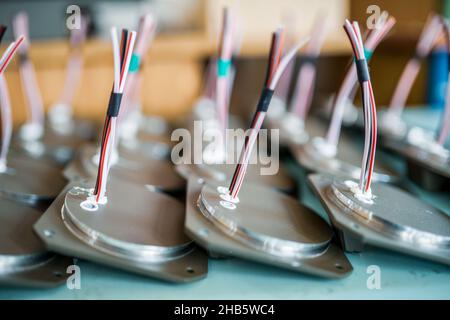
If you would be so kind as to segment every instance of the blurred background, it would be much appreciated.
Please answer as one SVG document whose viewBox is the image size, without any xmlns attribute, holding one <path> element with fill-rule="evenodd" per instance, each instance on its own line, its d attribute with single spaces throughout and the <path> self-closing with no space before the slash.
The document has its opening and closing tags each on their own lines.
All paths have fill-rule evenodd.
<svg viewBox="0 0 450 320">
<path fill-rule="evenodd" d="M 232 112 L 246 114 L 254 108 L 258 93 L 262 86 L 271 33 L 281 23 L 298 37 L 309 33 L 317 13 L 327 13 L 328 36 L 318 63 L 318 76 L 313 108 L 339 87 L 350 57 L 350 48 L 342 27 L 345 18 L 356 19 L 364 29 L 368 18 L 367 7 L 376 4 L 398 20 L 392 32 L 377 50 L 371 63 L 371 69 L 374 89 L 379 106 L 386 105 L 389 101 L 404 65 L 414 51 L 414 47 L 428 14 L 434 12 L 450 16 L 450 0 L 247 0 L 237 1 L 215 0 L 151 0 L 91 1 L 85 0 L 67 1 L 47 0 L 41 1 L 1 0 L 0 5 L 0 22 L 9 26 L 13 15 L 20 10 L 29 13 L 30 33 L 32 43 L 30 55 L 36 67 L 39 85 L 47 108 L 56 101 L 61 93 L 69 50 L 66 9 L 74 3 L 90 14 L 92 21 L 89 40 L 83 49 L 85 60 L 82 83 L 77 92 L 75 107 L 77 115 L 85 118 L 100 119 L 106 109 L 113 77 L 111 44 L 108 37 L 110 26 L 136 28 L 139 16 L 146 11 L 152 12 L 158 18 L 158 34 L 151 48 L 144 70 L 142 97 L 145 112 L 174 119 L 188 112 L 201 91 L 206 62 L 215 53 L 223 6 L 227 5 L 236 11 L 243 35 L 242 46 L 237 61 L 236 79 L 231 104 Z M 427 104 L 435 108 L 442 107 L 443 100 L 442 79 L 431 70 L 443 49 L 438 46 L 422 69 L 408 101 L 410 105 Z M 14 63 L 6 73 L 13 106 L 15 124 L 24 120 L 26 111 L 17 68 Z M 11 39 L 11 29 L 6 36 L 6 40 Z"/>
</svg>

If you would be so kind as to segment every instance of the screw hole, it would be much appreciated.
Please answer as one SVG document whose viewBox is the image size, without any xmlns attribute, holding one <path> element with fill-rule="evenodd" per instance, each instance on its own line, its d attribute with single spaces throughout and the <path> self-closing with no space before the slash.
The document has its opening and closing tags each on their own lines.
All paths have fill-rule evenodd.
<svg viewBox="0 0 450 320">
<path fill-rule="evenodd" d="M 198 230 L 200 231 L 198 232 L 200 236 L 205 237 L 207 237 L 209 234 L 209 230 L 207 229 L 200 229 L 202 230 Z"/>
<path fill-rule="evenodd" d="M 343 270 L 344 269 L 342 265 L 339 263 L 335 263 L 335 267 L 339 270 Z"/>
<path fill-rule="evenodd" d="M 62 277 L 62 273 L 59 271 L 54 271 L 53 274 L 55 277 L 60 278 Z"/>
<path fill-rule="evenodd" d="M 186 271 L 191 274 L 195 273 L 194 269 L 192 267 L 188 267 L 187 266 Z"/>
<path fill-rule="evenodd" d="M 44 233 L 43 231 L 45 237 L 50 238 L 52 238 L 55 234 L 55 232 L 53 230 L 47 229 L 45 231 L 44 229 Z"/>
</svg>

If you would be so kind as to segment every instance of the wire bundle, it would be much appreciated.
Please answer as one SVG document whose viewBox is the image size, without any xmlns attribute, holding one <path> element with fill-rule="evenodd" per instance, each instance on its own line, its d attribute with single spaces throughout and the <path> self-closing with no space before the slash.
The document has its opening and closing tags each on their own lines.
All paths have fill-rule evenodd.
<svg viewBox="0 0 450 320">
<path fill-rule="evenodd" d="M 406 103 L 407 98 L 411 90 L 415 80 L 420 70 L 421 60 L 427 56 L 431 50 L 435 41 L 437 38 L 441 30 L 441 23 L 439 15 L 434 15 L 429 17 L 421 34 L 417 44 L 415 54 L 408 62 L 402 74 L 395 90 L 389 107 L 389 111 L 399 114 L 401 113 Z"/>
<path fill-rule="evenodd" d="M 11 105 L 6 80 L 4 76 L 4 73 L 13 56 L 24 41 L 24 36 L 20 36 L 17 41 L 11 43 L 2 56 L 0 60 L 0 103 L 2 135 L 0 154 L 0 172 L 5 172 L 7 168 L 7 156 L 12 134 L 12 124 Z M 0 25 L 0 43 L 6 30 L 6 26 Z"/>
<path fill-rule="evenodd" d="M 274 93 L 275 96 L 285 105 L 287 105 L 288 98 L 295 66 L 295 59 L 293 59 L 287 66 L 281 77 Z M 285 45 L 290 46 L 295 44 L 295 24 L 296 20 L 293 15 L 288 14 L 283 18 L 286 32 L 285 35 Z"/>
<path fill-rule="evenodd" d="M 365 134 L 364 153 L 362 161 L 361 171 L 359 185 L 360 190 L 365 194 L 370 194 L 370 187 L 374 164 L 377 139 L 377 127 L 376 108 L 374 96 L 369 74 L 368 67 L 361 35 L 358 23 L 356 22 L 350 23 L 347 19 L 344 26 L 344 27 L 351 44 L 355 59 L 355 63 L 358 79 L 361 89 L 363 103 L 364 117 Z"/>
<path fill-rule="evenodd" d="M 326 26 L 324 17 L 320 15 L 316 17 L 316 18 L 311 35 L 311 40 L 308 44 L 305 50 L 305 55 L 303 58 L 303 62 L 300 68 L 297 79 L 296 86 L 293 98 L 293 102 L 291 108 L 292 113 L 299 117 L 300 119 L 305 120 L 307 114 L 312 101 L 313 94 L 316 75 L 316 61 L 324 41 L 326 33 Z"/>
<path fill-rule="evenodd" d="M 29 47 L 30 45 L 28 40 L 28 15 L 24 12 L 20 12 L 13 18 L 13 32 L 17 42 L 21 35 L 25 35 L 25 39 L 20 47 L 18 52 L 19 56 L 19 68 L 22 84 L 24 88 L 26 98 L 29 109 L 29 118 L 28 123 L 33 125 L 36 130 L 31 132 L 29 136 L 25 136 L 24 138 L 33 140 L 38 138 L 42 135 L 44 122 L 44 111 L 42 98 L 38 86 L 35 71 L 32 63 L 28 56 Z"/>
<path fill-rule="evenodd" d="M 228 8 L 224 8 L 223 15 L 222 30 L 219 45 L 217 65 L 216 92 L 216 104 L 217 112 L 220 128 L 222 134 L 221 139 L 222 143 L 221 147 L 225 148 L 225 136 L 228 123 L 228 111 L 229 107 L 228 103 L 229 101 L 228 97 L 230 81 L 230 74 L 231 60 L 233 52 L 233 32 L 232 17 Z"/>
<path fill-rule="evenodd" d="M 70 37 L 70 42 L 71 50 L 67 66 L 67 72 L 62 95 L 60 99 L 60 103 L 70 108 L 72 107 L 73 100 L 77 86 L 80 81 L 82 72 L 83 60 L 81 50 L 87 36 L 88 28 L 89 24 L 89 20 L 86 16 L 82 15 L 80 18 L 80 29 L 75 29 L 71 30 Z"/>
<path fill-rule="evenodd" d="M 106 116 L 104 124 L 101 142 L 99 163 L 96 184 L 93 192 L 93 196 L 88 199 L 97 204 L 103 204 L 107 202 L 106 195 L 105 197 L 107 179 L 110 167 L 110 162 L 114 144 L 117 117 L 118 117 L 122 97 L 128 73 L 136 36 L 136 32 L 122 29 L 120 48 L 119 47 L 116 28 L 112 28 L 111 33 L 114 57 L 114 83 L 112 92 L 110 98 Z"/>
<path fill-rule="evenodd" d="M 126 117 L 130 115 L 132 111 L 139 111 L 134 109 L 140 106 L 139 100 L 140 96 L 141 70 L 146 55 L 154 37 L 156 32 L 156 20 L 149 12 L 140 17 L 137 36 L 135 47 L 131 58 L 128 77 L 123 102 L 123 109 L 121 114 L 121 118 L 126 119 Z"/>
<path fill-rule="evenodd" d="M 230 195 L 232 199 L 236 198 L 242 185 L 245 175 L 252 150 L 265 117 L 273 95 L 276 86 L 285 69 L 295 56 L 296 52 L 309 40 L 304 40 L 292 48 L 281 58 L 283 43 L 283 29 L 278 29 L 273 35 L 270 49 L 268 67 L 265 82 L 250 128 L 250 133 L 246 137 L 240 156 L 239 161 L 234 172 L 229 189 Z"/>
<path fill-rule="evenodd" d="M 355 64 L 352 63 L 351 67 L 350 67 L 334 100 L 333 107 L 333 113 L 327 133 L 326 138 L 328 143 L 335 146 L 338 144 L 343 117 L 346 105 L 345 101 L 348 99 L 356 87 L 358 82 L 357 77 L 357 72 Z M 396 23 L 396 19 L 391 16 L 384 20 L 380 21 L 378 27 L 370 31 L 367 35 L 364 48 L 365 55 L 367 60 L 370 60 L 374 51 L 379 44 L 387 35 Z"/>
<path fill-rule="evenodd" d="M 437 139 L 438 145 L 443 146 L 450 132 L 450 83 L 447 84 L 446 103 L 442 120 L 442 125 L 441 125 Z M 444 29 L 444 33 L 446 41 L 447 49 L 449 60 L 449 80 L 450 78 L 450 29 L 448 21 L 442 18 L 442 24 Z"/>
</svg>

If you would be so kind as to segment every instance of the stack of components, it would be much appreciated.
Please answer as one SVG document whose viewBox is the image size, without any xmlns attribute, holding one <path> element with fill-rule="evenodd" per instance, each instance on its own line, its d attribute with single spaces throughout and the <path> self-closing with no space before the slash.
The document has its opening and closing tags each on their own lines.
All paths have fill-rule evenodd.
<svg viewBox="0 0 450 320">
<path fill-rule="evenodd" d="M 183 232 L 184 208 L 180 201 L 167 193 L 171 193 L 182 190 L 184 182 L 176 173 L 166 157 L 153 157 L 151 153 L 141 152 L 140 148 L 126 148 L 119 145 L 137 137 L 128 137 L 123 141 L 116 141 L 117 132 L 127 127 L 127 117 L 119 119 L 119 112 L 123 103 L 129 118 L 136 107 L 127 104 L 133 102 L 139 81 L 139 65 L 134 65 L 145 52 L 143 42 L 147 42 L 154 27 L 150 28 L 154 18 L 147 14 L 140 21 L 140 34 L 135 46 L 136 32 L 122 29 L 120 47 L 115 28 L 111 30 L 114 58 L 114 83 L 107 110 L 99 148 L 88 145 L 82 147 L 78 157 L 64 172 L 71 181 L 48 209 L 36 225 L 35 230 L 50 250 L 77 257 L 144 275 L 175 282 L 188 282 L 203 278 L 207 272 L 207 257 Z M 145 140 L 145 146 L 150 146 L 152 140 Z M 161 144 L 162 137 L 154 142 Z M 127 82 L 128 76 L 133 81 Z"/>
<path fill-rule="evenodd" d="M 115 28 L 111 28 L 114 68 L 114 81 L 101 133 L 97 133 L 92 124 L 73 117 L 72 102 L 82 71 L 81 49 L 86 37 L 89 19 L 83 16 L 81 28 L 72 32 L 66 82 L 62 96 L 50 111 L 46 122 L 32 63 L 28 57 L 27 16 L 21 12 L 14 20 L 15 41 L 8 48 L 0 61 L 0 100 L 2 124 L 2 142 L 0 158 L 0 284 L 23 286 L 55 286 L 65 282 L 67 268 L 74 257 L 171 282 L 191 282 L 207 277 L 209 257 L 239 258 L 324 278 L 344 278 L 354 270 L 344 252 L 362 252 L 366 243 L 450 265 L 450 217 L 440 210 L 424 203 L 395 186 L 402 180 L 399 174 L 377 158 L 377 127 L 383 128 L 382 144 L 408 158 L 412 179 L 434 188 L 446 188 L 450 179 L 449 150 L 444 147 L 450 128 L 450 95 L 437 138 L 414 127 L 399 134 L 388 128 L 393 113 L 380 114 L 381 125 L 377 124 L 377 111 L 367 63 L 376 48 L 394 26 L 395 18 L 387 17 L 368 33 L 363 43 L 358 23 L 346 21 L 344 26 L 354 54 L 343 83 L 327 109 L 331 119 L 328 128 L 323 119 L 309 115 L 316 78 L 316 64 L 325 36 L 324 16 L 318 16 L 308 39 L 290 39 L 292 46 L 283 56 L 284 29 L 277 29 L 272 36 L 265 81 L 248 131 L 243 122 L 230 114 L 230 103 L 235 72 L 234 58 L 240 48 L 237 24 L 231 10 L 224 8 L 222 29 L 217 56 L 208 63 L 204 90 L 187 121 L 175 139 L 187 134 L 191 139 L 174 145 L 169 137 L 170 127 L 162 118 L 143 115 L 140 96 L 144 60 L 156 30 L 156 20 L 148 13 L 140 18 L 138 32 L 122 30 L 120 41 Z M 443 29 L 450 53 L 449 23 L 434 15 L 428 22 L 417 47 L 417 51 L 404 76 L 395 110 L 402 109 L 418 68 L 418 61 L 429 53 L 434 42 Z M 3 73 L 16 51 L 20 57 L 19 67 L 30 117 L 13 136 L 10 101 Z M 283 162 L 278 162 L 278 149 L 284 146 L 289 150 L 328 214 L 329 222 L 295 198 L 297 186 Z M 287 95 L 297 51 L 304 48 L 291 105 L 288 109 Z M 362 142 L 340 129 L 351 124 L 364 130 Z M 359 84 L 362 96 L 362 113 L 352 104 Z M 266 117 L 271 139 L 269 147 L 264 126 Z M 401 123 L 400 112 L 395 112 L 396 122 Z M 261 155 L 268 157 L 271 163 L 263 163 Z M 7 156 L 11 139 L 11 155 Z"/>
<path fill-rule="evenodd" d="M 46 248 L 33 231 L 33 226 L 40 217 L 45 208 L 54 198 L 65 183 L 58 171 L 47 165 L 42 161 L 28 158 L 28 154 L 15 154 L 8 156 L 9 147 L 12 134 L 12 128 L 11 107 L 4 74 L 6 68 L 15 54 L 24 43 L 25 37 L 21 34 L 16 41 L 11 43 L 3 54 L 0 61 L 0 85 L 2 129 L 2 144 L 0 160 L 0 285 L 23 285 L 41 287 L 50 287 L 65 283 L 67 275 L 66 268 L 73 263 L 71 259 L 48 252 Z M 6 27 L 0 26 L 0 41 L 4 34 Z"/>
</svg>

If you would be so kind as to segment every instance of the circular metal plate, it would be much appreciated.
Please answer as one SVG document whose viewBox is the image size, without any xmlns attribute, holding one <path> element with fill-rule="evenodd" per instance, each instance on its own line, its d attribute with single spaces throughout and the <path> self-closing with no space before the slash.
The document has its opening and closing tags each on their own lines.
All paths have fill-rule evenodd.
<svg viewBox="0 0 450 320">
<path fill-rule="evenodd" d="M 49 125 L 46 126 L 44 134 L 42 138 L 36 141 L 22 141 L 18 134 L 13 143 L 14 148 L 18 147 L 29 155 L 34 158 L 40 158 L 45 156 L 49 157 L 57 163 L 61 165 L 65 165 L 73 158 L 78 147 L 85 142 L 92 139 L 95 131 L 94 126 L 90 123 L 86 121 L 74 120 L 71 125 L 65 125 L 64 128 L 68 130 L 61 130 L 59 131 Z"/>
<path fill-rule="evenodd" d="M 315 172 L 325 173 L 337 176 L 358 179 L 360 175 L 360 170 L 362 155 L 363 154 L 354 144 L 343 142 L 345 143 L 340 142 L 337 156 L 329 158 L 321 154 L 316 148 L 311 141 L 306 144 L 296 151 L 299 160 L 303 166 Z M 388 182 L 393 182 L 399 179 L 393 170 L 390 169 L 375 162 L 374 171 L 372 177 L 373 181 Z"/>
<path fill-rule="evenodd" d="M 8 158 L 8 169 L 5 173 L 0 173 L 0 193 L 19 200 L 32 203 L 36 201 L 48 201 L 54 199 L 64 187 L 67 182 L 59 168 L 49 164 L 42 159 L 33 159 L 14 156 Z"/>
<path fill-rule="evenodd" d="M 53 256 L 46 251 L 43 244 L 33 231 L 33 226 L 40 217 L 42 213 L 37 210 L 12 201 L 0 198 L 0 273 L 15 272 L 35 267 L 49 260 Z"/>
<path fill-rule="evenodd" d="M 217 185 L 205 184 L 201 192 L 198 202 L 199 207 L 205 217 L 212 221 L 215 225 L 227 234 L 252 247 L 281 256 L 312 256 L 319 255 L 326 250 L 333 236 L 333 232 L 326 222 L 311 210 L 303 206 L 293 198 L 284 195 L 272 189 L 250 184 L 244 184 L 240 192 L 238 201 L 230 200 L 228 194 L 228 189 Z"/>
<path fill-rule="evenodd" d="M 280 140 L 281 144 L 303 144 L 307 142 L 309 138 L 309 135 L 304 126 L 304 124 L 300 118 L 289 112 L 285 112 L 281 117 L 268 118 L 268 127 L 271 129 L 279 129 Z"/>
<path fill-rule="evenodd" d="M 149 134 L 155 136 L 161 136 L 161 137 L 169 132 L 169 125 L 167 121 L 163 118 L 162 117 L 146 115 L 142 115 L 142 117 L 140 123 L 141 131 L 144 133 Z"/>
<path fill-rule="evenodd" d="M 422 202 L 414 197 L 403 191 L 385 184 L 377 183 L 372 184 L 372 194 L 375 196 L 372 204 L 358 199 L 354 194 L 350 187 L 351 181 L 335 180 L 331 187 L 331 196 L 335 202 L 351 210 L 353 217 L 371 228 L 392 238 L 426 247 L 439 247 L 450 248 L 450 217 L 441 211 L 433 207 Z"/>
<path fill-rule="evenodd" d="M 141 155 L 129 151 L 123 157 L 119 156 L 118 162 L 111 166 L 110 173 L 111 177 L 117 178 L 143 185 L 149 185 L 161 190 L 169 191 L 182 189 L 185 185 L 185 181 L 178 175 L 173 166 L 169 161 L 165 161 L 146 158 Z M 98 169 L 97 165 L 94 161 L 94 157 L 97 152 L 96 146 L 92 145 L 86 145 L 82 147 L 80 154 L 82 165 L 90 177 L 96 177 Z"/>
<path fill-rule="evenodd" d="M 174 258 L 187 253 L 192 250 L 193 242 L 184 235 L 184 206 L 172 197 L 161 193 L 152 191 L 145 187 L 115 180 L 108 183 L 107 196 L 108 200 L 106 204 L 98 206 L 97 210 L 86 210 L 82 205 L 86 200 L 91 187 L 96 183 L 92 181 L 80 187 L 73 187 L 66 195 L 62 212 L 63 219 L 68 229 L 84 242 L 101 251 L 127 259 L 149 261 Z"/>
<path fill-rule="evenodd" d="M 201 165 L 177 166 L 177 170 L 187 179 L 191 173 L 208 180 L 227 183 L 232 179 L 236 166 L 235 164 L 211 164 L 213 165 L 199 164 Z M 273 187 L 286 192 L 292 192 L 295 188 L 295 183 L 284 168 L 280 166 L 277 174 L 273 175 L 261 175 L 261 165 L 257 164 L 249 164 L 246 174 L 246 178 L 249 182 Z"/>
<path fill-rule="evenodd" d="M 146 161 L 150 159 L 163 160 L 168 159 L 170 155 L 171 150 L 171 146 L 164 142 L 158 140 L 152 141 L 145 141 L 138 139 L 132 139 L 128 140 L 121 140 L 121 143 L 119 145 L 119 153 L 121 157 L 128 158 L 135 158 L 139 157 L 142 161 Z"/>
</svg>

